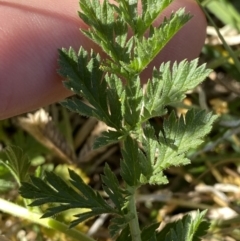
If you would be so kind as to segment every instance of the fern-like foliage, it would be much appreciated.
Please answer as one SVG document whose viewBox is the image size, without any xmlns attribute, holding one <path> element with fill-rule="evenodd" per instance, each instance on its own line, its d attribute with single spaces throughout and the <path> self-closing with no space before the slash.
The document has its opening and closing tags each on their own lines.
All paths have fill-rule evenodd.
<svg viewBox="0 0 240 241">
<path fill-rule="evenodd" d="M 110 58 L 106 60 L 102 67 L 106 71 L 121 75 L 127 79 L 128 81 L 129 75 L 133 76 L 142 72 L 147 66 L 163 48 L 169 41 L 184 25 L 190 18 L 189 14 L 185 14 L 183 9 L 178 11 L 167 18 L 157 27 L 152 27 L 152 23 L 156 18 L 172 1 L 168 0 L 162 1 L 141 1 L 142 9 L 142 15 L 138 15 L 137 10 L 138 0 L 132 1 L 129 4 L 126 0 L 119 1 L 118 6 L 114 4 L 110 4 L 105 0 L 101 5 L 99 0 L 91 0 L 93 1 L 82 0 L 80 2 L 81 10 L 79 15 L 83 21 L 91 27 L 89 30 L 82 30 L 82 32 L 100 46 L 103 50 Z M 128 25 L 130 26 L 135 36 L 128 38 Z M 150 31 L 147 38 L 143 35 L 150 27 Z M 116 11 L 117 16 L 113 15 Z"/>
<path fill-rule="evenodd" d="M 117 111 L 121 107 L 118 94 L 120 90 L 119 84 L 114 82 L 119 82 L 120 80 L 116 77 L 107 81 L 111 82 L 111 85 L 118 86 L 119 90 L 112 88 L 109 86 L 103 75 L 104 75 L 100 68 L 100 57 L 92 52 L 89 57 L 88 54 L 82 47 L 77 55 L 71 47 L 69 51 L 65 50 L 60 51 L 60 58 L 59 63 L 60 67 L 59 74 L 68 79 L 68 81 L 63 82 L 67 88 L 84 97 L 88 102 L 88 104 L 76 98 L 62 102 L 62 104 L 71 110 L 77 112 L 82 115 L 89 117 L 95 117 L 100 120 L 106 123 L 107 125 L 117 129 L 121 129 L 121 112 Z"/>
<path fill-rule="evenodd" d="M 138 145 L 136 141 L 129 137 L 127 137 L 126 141 L 123 143 L 125 144 L 122 150 L 123 161 L 121 163 L 121 175 L 125 182 L 130 186 L 138 186 L 139 184 L 140 177 L 141 171 L 139 163 L 138 154 L 139 150 L 138 149 Z"/>
<path fill-rule="evenodd" d="M 119 214 L 124 214 L 124 210 L 123 208 L 126 202 L 125 197 L 128 193 L 120 188 L 120 184 L 115 175 L 111 170 L 107 163 L 104 169 L 104 175 L 101 176 L 103 183 L 103 189 L 109 197 L 114 204 Z"/>
<path fill-rule="evenodd" d="M 109 231 L 111 236 L 115 238 L 119 235 L 120 231 L 126 229 L 124 228 L 128 228 L 128 224 L 133 218 L 134 220 L 134 215 L 131 213 L 130 213 L 126 215 L 121 217 L 116 217 L 111 220 L 111 223 L 109 227 Z M 129 230 L 128 233 L 129 235 Z"/>
<path fill-rule="evenodd" d="M 204 217 L 206 213 L 206 211 L 201 212 L 201 214 L 198 210 L 197 213 L 195 217 L 188 215 L 184 216 L 182 220 L 178 220 L 175 224 L 167 226 L 164 230 L 157 235 L 157 240 L 172 241 L 200 241 L 201 237 L 205 235 L 207 230 L 209 227 L 209 223 L 203 220 Z M 165 235 L 166 231 L 168 233 Z"/>
<path fill-rule="evenodd" d="M 184 156 L 191 148 L 195 148 L 203 142 L 203 137 L 210 131 L 212 124 L 216 118 L 212 113 L 207 113 L 204 111 L 198 111 L 193 109 L 186 113 L 185 119 L 182 115 L 178 120 L 173 112 L 164 122 L 163 129 L 156 138 L 154 130 L 151 126 L 146 127 L 144 130 L 143 144 L 146 155 L 141 155 L 142 174 L 142 182 L 148 182 L 151 184 L 164 184 L 168 182 L 162 172 L 171 166 L 177 166 L 189 164 L 190 160 Z"/>
<path fill-rule="evenodd" d="M 135 46 L 134 51 L 134 56 L 131 61 L 129 65 L 123 65 L 127 70 L 136 73 L 141 73 L 163 48 L 169 41 L 184 25 L 190 18 L 190 16 L 186 14 L 182 8 L 169 17 L 164 19 L 163 23 L 158 27 L 151 27 L 148 38 L 143 37 L 139 40 L 136 36 L 134 39 Z"/>
<path fill-rule="evenodd" d="M 189 215 L 191 214 L 186 215 L 181 219 L 173 223 L 167 224 L 160 232 L 158 231 L 159 223 L 155 223 L 151 225 L 146 227 L 142 230 L 141 239 L 143 241 L 200 241 L 202 237 L 206 234 L 210 224 L 204 220 L 204 216 L 206 215 L 206 211 L 198 212 L 194 215 Z M 132 241 L 131 237 L 129 234 L 129 227 L 125 227 L 117 239 L 117 241 Z"/>
<path fill-rule="evenodd" d="M 72 227 L 87 219 L 107 212 L 113 216 L 109 226 L 110 234 L 118 240 L 132 240 L 136 241 L 143 240 L 176 240 L 193 241 L 198 240 L 198 231 L 202 229 L 201 222 L 205 213 L 198 213 L 195 219 L 188 216 L 177 222 L 174 228 L 157 233 L 155 224 L 140 231 L 135 202 L 135 192 L 143 184 L 166 184 L 168 180 L 163 171 L 170 167 L 189 164 L 190 160 L 186 156 L 187 152 L 201 144 L 205 135 L 209 133 L 216 116 L 205 111 L 191 110 L 184 116 L 177 118 L 174 112 L 168 113 L 167 106 L 173 106 L 184 99 L 187 91 L 194 88 L 203 81 L 210 72 L 204 65 L 198 66 L 197 59 L 190 62 L 184 60 L 179 63 L 163 63 L 152 70 L 153 76 L 148 80 L 145 91 L 142 87 L 141 74 L 174 36 L 191 18 L 183 9 L 177 11 L 157 25 L 155 20 L 174 0 L 117 0 L 112 3 L 106 0 L 81 0 L 79 16 L 90 28 L 86 30 L 81 30 L 88 38 L 100 46 L 107 57 L 103 60 L 99 54 L 92 52 L 88 53 L 82 46 L 77 54 L 72 48 L 59 50 L 59 74 L 65 79 L 64 83 L 65 87 L 74 92 L 75 96 L 62 102 L 63 106 L 84 116 L 96 118 L 109 126 L 109 130 L 95 141 L 94 148 L 119 142 L 121 146 L 122 159 L 120 165 L 121 182 L 106 163 L 102 177 L 103 189 L 107 195 L 106 200 L 89 186 L 74 172 L 69 169 L 70 183 L 65 182 L 53 172 L 47 173 L 44 180 L 33 176 L 30 182 L 23 182 L 20 192 L 24 198 L 33 199 L 31 206 L 39 206 L 48 204 L 48 208 L 43 217 L 53 216 L 63 211 L 74 208 L 83 208 L 88 210 L 83 213 L 77 214 L 75 220 L 69 225 Z M 164 119 L 162 130 L 157 134 L 148 119 L 161 115 Z"/>
<path fill-rule="evenodd" d="M 115 16 L 115 10 L 116 10 L 114 5 L 105 0 L 101 4 L 99 0 L 95 0 L 91 1 L 87 0 L 81 0 L 80 3 L 81 10 L 79 13 L 80 18 L 88 25 L 92 28 L 88 30 L 81 30 L 83 33 L 101 47 L 104 52 L 110 57 L 111 61 L 118 63 L 121 61 L 128 63 L 130 59 L 129 51 L 129 47 L 127 43 L 128 28 L 127 23 L 121 20 L 121 18 Z"/>
<path fill-rule="evenodd" d="M 24 198 L 31 199 L 34 197 L 35 200 L 29 206 L 38 206 L 43 205 L 49 203 L 53 204 L 54 203 L 60 205 L 49 207 L 45 213 L 42 218 L 54 216 L 66 210 L 76 208 L 82 208 L 90 210 L 75 216 L 78 218 L 71 222 L 70 228 L 85 220 L 91 217 L 106 213 L 118 214 L 118 211 L 112 207 L 101 197 L 99 193 L 94 191 L 91 187 L 84 183 L 80 176 L 79 176 L 73 171 L 69 169 L 70 181 L 69 179 L 71 185 L 68 184 L 59 177 L 53 172 L 46 173 L 45 181 L 33 176 L 31 178 L 31 182 L 24 182 L 20 189 L 20 193 Z"/>
<path fill-rule="evenodd" d="M 142 37 L 144 34 L 153 23 L 160 13 L 174 1 L 172 0 L 164 0 L 160 1 L 154 0 L 132 1 L 130 5 L 128 2 L 123 0 L 119 0 L 119 8 L 116 8 L 117 13 L 122 17 L 131 28 L 133 31 L 135 36 L 140 37 Z M 140 1 L 141 2 L 142 10 L 141 16 L 137 11 L 137 5 Z"/>
<path fill-rule="evenodd" d="M 144 104 L 143 121 L 152 117 L 162 115 L 166 113 L 164 108 L 168 105 L 172 105 L 183 100 L 187 91 L 192 89 L 202 82 L 206 78 L 210 72 L 210 70 L 206 70 L 205 64 L 198 66 L 198 59 L 188 62 L 185 60 L 179 63 L 180 64 L 174 63 L 171 71 L 169 71 L 170 67 L 170 62 L 164 63 L 160 66 L 159 70 L 155 69 L 153 71 L 153 78 L 147 82 L 146 93 L 144 97 Z"/>
</svg>

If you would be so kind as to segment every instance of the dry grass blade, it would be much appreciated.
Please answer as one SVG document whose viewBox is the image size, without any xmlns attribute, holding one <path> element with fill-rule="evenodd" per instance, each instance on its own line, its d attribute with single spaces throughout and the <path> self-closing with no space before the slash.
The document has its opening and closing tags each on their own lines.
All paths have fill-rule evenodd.
<svg viewBox="0 0 240 241">
<path fill-rule="evenodd" d="M 81 149 L 78 155 L 78 163 L 88 162 L 98 156 L 98 157 L 102 155 L 102 154 L 106 154 L 107 150 L 108 150 L 109 146 L 105 146 L 97 149 L 93 149 L 93 144 L 97 137 L 98 137 L 102 134 L 101 133 L 108 130 L 108 128 L 106 124 L 102 122 L 98 122 L 95 126 L 93 130 L 91 132 L 85 143 Z M 84 126 L 81 128 L 85 128 L 85 124 Z M 107 156 L 104 157 L 107 158 Z"/>
<path fill-rule="evenodd" d="M 223 27 L 223 28 L 219 30 L 226 42 L 229 46 L 236 45 L 240 44 L 240 34 L 234 29 L 227 25 Z M 214 27 L 208 26 L 207 28 L 207 32 L 208 36 L 206 39 L 205 44 L 214 45 L 222 45 L 222 41 L 221 40 L 218 36 L 216 31 Z"/>
<path fill-rule="evenodd" d="M 34 113 L 35 114 L 30 114 L 29 113 L 27 117 L 19 117 L 18 120 L 18 124 L 38 141 L 43 145 L 54 152 L 57 156 L 63 160 L 68 163 L 74 163 L 76 158 L 74 153 L 72 149 L 64 137 L 57 128 L 49 115 L 44 109 L 40 109 L 40 110 Z"/>
</svg>

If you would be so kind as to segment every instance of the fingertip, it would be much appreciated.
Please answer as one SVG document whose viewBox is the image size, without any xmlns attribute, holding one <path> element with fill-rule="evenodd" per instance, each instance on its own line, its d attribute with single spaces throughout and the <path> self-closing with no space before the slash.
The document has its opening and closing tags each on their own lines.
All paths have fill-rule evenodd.
<svg viewBox="0 0 240 241">
<path fill-rule="evenodd" d="M 56 4 L 47 0 L 36 1 L 28 0 L 18 2 L 17 0 L 2 0 L 0 3 L 0 19 L 2 31 L 0 38 L 0 86 L 0 119 L 6 118 L 36 109 L 60 100 L 71 94 L 63 87 L 61 79 L 57 74 L 57 48 L 73 46 L 77 49 L 82 45 L 88 49 L 95 46 L 79 32 L 79 27 L 86 27 L 77 15 L 78 4 L 78 0 L 61 0 Z M 186 58 L 190 60 L 198 56 L 204 43 L 205 38 L 206 20 L 200 8 L 194 0 L 175 0 L 165 11 L 163 15 L 168 16 L 172 12 L 184 7 L 193 17 L 168 44 L 148 68 L 147 77 L 154 64 L 157 68 L 163 62 L 170 61 L 179 61 Z"/>
<path fill-rule="evenodd" d="M 89 46 L 88 41 L 80 34 L 79 27 L 84 25 L 77 15 L 77 1 L 59 1 L 57 5 L 46 0 L 38 1 L 27 0 L 23 1 L 10 0 L 6 1 L 0 1 L 0 19 L 2 32 L 0 38 L 0 98 L 0 119 L 3 119 L 33 110 L 60 100 L 70 95 L 70 92 L 63 87 L 61 79 L 57 73 L 58 48 L 73 46 L 77 48 L 81 45 Z"/>
<path fill-rule="evenodd" d="M 206 35 L 206 25 L 207 27 L 206 19 L 201 9 L 195 0 L 182 0 L 180 1 L 174 1 L 171 5 L 166 11 L 166 15 L 169 15 L 171 11 L 176 11 L 180 8 L 185 8 L 185 12 L 190 14 L 191 18 L 167 45 L 163 50 L 159 56 L 159 61 L 180 61 L 184 59 L 190 60 L 198 57 L 204 44 L 205 39 Z"/>
</svg>

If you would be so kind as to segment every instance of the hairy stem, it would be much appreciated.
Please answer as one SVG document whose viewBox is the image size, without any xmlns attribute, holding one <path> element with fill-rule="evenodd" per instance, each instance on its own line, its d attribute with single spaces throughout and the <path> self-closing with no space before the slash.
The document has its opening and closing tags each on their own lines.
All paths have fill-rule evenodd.
<svg viewBox="0 0 240 241">
<path fill-rule="evenodd" d="M 41 215 L 30 211 L 27 209 L 0 198 L 0 211 L 10 214 L 14 216 L 23 218 L 35 223 L 36 223 L 42 226 L 56 230 L 57 230 L 68 235 L 68 236 L 73 238 L 77 240 L 86 241 L 94 241 L 94 240 L 83 233 L 75 229 L 71 229 L 66 225 L 56 220 L 49 218 L 47 218 L 41 219 Z"/>
<path fill-rule="evenodd" d="M 141 241 L 141 230 L 140 232 L 138 217 L 136 207 L 135 197 L 135 193 L 136 189 L 132 190 L 130 187 L 132 195 L 128 198 L 128 209 L 130 213 L 134 214 L 134 218 L 129 222 L 130 231 L 132 239 L 132 241 Z"/>
</svg>

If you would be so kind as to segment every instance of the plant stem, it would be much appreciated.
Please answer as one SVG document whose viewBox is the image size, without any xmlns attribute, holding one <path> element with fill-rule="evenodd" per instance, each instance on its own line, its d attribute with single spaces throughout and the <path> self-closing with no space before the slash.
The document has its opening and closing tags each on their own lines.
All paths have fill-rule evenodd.
<svg viewBox="0 0 240 241">
<path fill-rule="evenodd" d="M 136 208 L 135 195 L 136 189 L 131 187 L 128 187 L 128 191 L 130 188 L 131 195 L 128 199 L 128 209 L 130 213 L 134 214 L 134 218 L 129 222 L 131 237 L 132 237 L 132 241 L 141 241 L 141 230 L 140 232 L 138 217 Z"/>
<path fill-rule="evenodd" d="M 206 1 L 208 2 L 204 3 L 204 5 L 200 4 L 198 0 L 197 1 L 198 3 L 201 8 L 205 14 L 207 18 L 214 27 L 217 33 L 219 38 L 222 42 L 225 48 L 234 61 L 236 67 L 239 73 L 240 71 L 240 62 L 237 55 L 236 54 L 231 47 L 231 46 L 228 45 L 218 28 L 213 20 L 210 15 L 203 6 L 204 6 L 211 2 L 210 1 Z"/>
<path fill-rule="evenodd" d="M 41 214 L 38 214 L 30 211 L 25 208 L 22 207 L 13 203 L 0 198 L 0 211 L 19 217 L 26 219 L 41 225 L 42 226 L 56 230 L 57 230 L 68 235 L 68 236 L 77 240 L 86 241 L 95 241 L 95 240 L 83 233 L 75 229 L 69 229 L 68 226 L 56 220 L 49 218 L 47 218 L 41 219 Z"/>
</svg>

